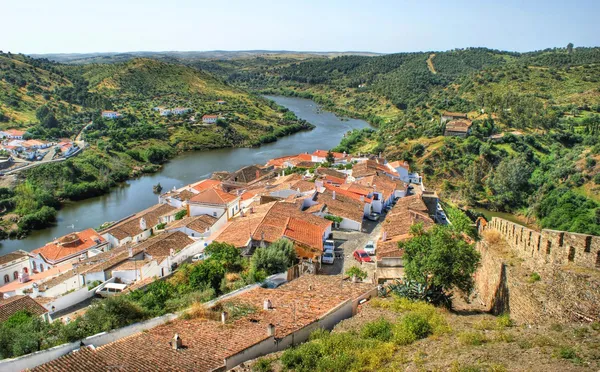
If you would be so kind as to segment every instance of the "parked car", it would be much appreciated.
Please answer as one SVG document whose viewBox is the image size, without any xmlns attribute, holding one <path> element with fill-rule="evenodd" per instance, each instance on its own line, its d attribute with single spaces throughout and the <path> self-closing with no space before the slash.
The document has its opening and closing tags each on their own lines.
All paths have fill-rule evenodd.
<svg viewBox="0 0 600 372">
<path fill-rule="evenodd" d="M 358 250 L 354 251 L 353 255 L 356 260 L 360 262 L 372 262 L 372 260 L 371 258 L 366 251 L 362 250 Z"/>
<path fill-rule="evenodd" d="M 205 260 L 205 256 L 204 253 L 200 253 L 195 255 L 192 257 L 192 262 L 196 262 L 200 261 Z"/>
<path fill-rule="evenodd" d="M 261 286 L 263 288 L 269 289 L 273 289 L 277 288 L 283 284 L 287 282 L 287 280 L 283 278 L 274 278 L 276 279 L 265 280 Z"/>
<path fill-rule="evenodd" d="M 369 220 L 374 221 L 378 221 L 380 217 L 380 215 L 379 213 L 371 212 L 366 218 Z"/>
<path fill-rule="evenodd" d="M 100 289 L 96 290 L 95 294 L 100 296 L 103 297 L 109 297 L 114 296 L 123 292 L 123 290 L 128 286 L 124 284 L 112 283 L 108 283 L 107 285 Z"/>
<path fill-rule="evenodd" d="M 325 241 L 323 247 L 325 252 L 333 252 L 335 249 L 335 243 L 333 240 L 329 239 Z"/>
<path fill-rule="evenodd" d="M 373 241 L 368 241 L 364 248 L 364 251 L 368 253 L 366 254 L 373 255 L 374 255 L 376 251 L 375 244 Z"/>
<path fill-rule="evenodd" d="M 335 259 L 335 256 L 333 252 L 325 252 L 322 257 L 322 258 L 321 262 L 324 264 L 333 264 Z"/>
</svg>

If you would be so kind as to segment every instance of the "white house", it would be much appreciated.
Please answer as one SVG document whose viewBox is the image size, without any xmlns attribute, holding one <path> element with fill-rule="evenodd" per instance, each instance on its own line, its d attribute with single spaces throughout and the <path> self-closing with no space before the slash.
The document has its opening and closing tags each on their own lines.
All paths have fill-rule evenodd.
<svg viewBox="0 0 600 372">
<path fill-rule="evenodd" d="M 223 213 L 223 216 L 219 219 L 215 217 L 207 215 L 201 215 L 193 217 L 187 217 L 176 221 L 165 228 L 166 232 L 180 231 L 191 237 L 208 237 L 216 230 L 214 227 L 218 221 L 226 222 L 227 219 Z M 224 223 L 220 223 L 221 227 Z"/>
<path fill-rule="evenodd" d="M 2 286 L 16 280 L 23 282 L 27 281 L 31 270 L 29 254 L 21 249 L 2 256 L 0 256 L 0 275 Z"/>
<path fill-rule="evenodd" d="M 111 248 L 118 247 L 129 242 L 137 243 L 147 239 L 151 236 L 155 227 L 161 223 L 160 218 L 170 213 L 175 213 L 178 209 L 168 204 L 158 204 L 147 209 L 125 219 L 105 230 L 101 232 L 102 236 L 108 241 Z"/>
<path fill-rule="evenodd" d="M 190 111 L 190 108 L 181 107 L 177 107 L 172 109 L 172 113 L 175 115 L 181 115 L 186 113 Z"/>
<path fill-rule="evenodd" d="M 216 115 L 203 115 L 202 118 L 202 122 L 206 124 L 214 124 L 217 122 L 218 118 L 218 116 Z"/>
<path fill-rule="evenodd" d="M 95 249 L 103 250 L 108 248 L 108 242 L 93 229 L 91 228 L 82 231 L 69 234 L 47 244 L 42 247 L 35 250 L 30 253 L 32 268 L 33 272 L 42 272 L 50 268 L 63 264 L 77 262 L 88 257 L 88 251 Z"/>
<path fill-rule="evenodd" d="M 115 119 L 121 116 L 118 112 L 114 111 L 102 111 L 102 114 L 101 114 L 103 118 L 111 119 Z"/>
<path fill-rule="evenodd" d="M 217 186 L 202 191 L 190 199 L 188 203 L 189 213 L 190 216 L 208 215 L 217 218 L 221 217 L 225 213 L 229 219 L 239 213 L 240 209 L 239 203 L 240 201 L 240 196 L 227 193 Z"/>
<path fill-rule="evenodd" d="M 14 129 L 9 129 L 4 131 L 0 131 L 0 137 L 4 138 L 22 140 L 24 135 L 27 132 L 23 131 Z"/>
</svg>

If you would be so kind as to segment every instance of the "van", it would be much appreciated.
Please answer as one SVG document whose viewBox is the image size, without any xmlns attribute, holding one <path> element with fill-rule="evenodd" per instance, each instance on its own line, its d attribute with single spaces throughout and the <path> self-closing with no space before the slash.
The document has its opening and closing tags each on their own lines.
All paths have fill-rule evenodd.
<svg viewBox="0 0 600 372">
<path fill-rule="evenodd" d="M 107 285 L 100 289 L 96 290 L 96 295 L 103 297 L 109 297 L 117 295 L 124 291 L 127 286 L 127 285 L 123 284 L 113 283 L 108 283 Z"/>
</svg>

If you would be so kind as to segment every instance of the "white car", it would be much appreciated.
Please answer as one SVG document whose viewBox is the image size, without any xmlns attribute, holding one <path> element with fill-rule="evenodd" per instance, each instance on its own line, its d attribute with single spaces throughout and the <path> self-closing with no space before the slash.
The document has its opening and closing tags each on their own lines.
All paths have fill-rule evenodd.
<svg viewBox="0 0 600 372">
<path fill-rule="evenodd" d="M 325 252 L 333 252 L 335 249 L 335 242 L 332 240 L 326 240 L 324 243 L 323 247 Z"/>
<path fill-rule="evenodd" d="M 192 257 L 192 262 L 196 262 L 200 261 L 205 260 L 206 257 L 205 257 L 204 253 L 200 253 L 195 255 Z"/>
<path fill-rule="evenodd" d="M 372 241 L 368 241 L 364 248 L 364 251 L 370 255 L 374 255 L 376 251 L 375 243 Z"/>
<path fill-rule="evenodd" d="M 335 256 L 333 252 L 325 252 L 322 257 L 322 263 L 325 264 L 333 264 L 335 259 Z"/>
<path fill-rule="evenodd" d="M 124 284 L 114 283 L 108 283 L 107 285 L 102 288 L 95 291 L 96 295 L 98 295 L 102 297 L 109 297 L 114 296 L 121 293 L 128 286 Z"/>
</svg>

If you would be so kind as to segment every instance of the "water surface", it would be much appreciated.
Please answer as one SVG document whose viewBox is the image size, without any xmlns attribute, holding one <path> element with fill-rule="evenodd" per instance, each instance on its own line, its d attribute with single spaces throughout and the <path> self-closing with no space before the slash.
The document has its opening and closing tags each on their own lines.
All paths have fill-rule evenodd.
<svg viewBox="0 0 600 372">
<path fill-rule="evenodd" d="M 280 139 L 276 142 L 264 145 L 258 148 L 234 148 L 184 153 L 165 164 L 160 172 L 128 181 L 113 189 L 107 194 L 81 201 L 68 203 L 58 212 L 56 226 L 41 230 L 35 231 L 24 240 L 6 240 L 0 242 L 0 255 L 19 249 L 30 251 L 37 248 L 54 239 L 74 231 L 79 231 L 91 227 L 95 228 L 108 221 L 116 221 L 158 203 L 158 196 L 152 192 L 153 185 L 160 183 L 163 187 L 163 191 L 182 186 L 208 177 L 215 171 L 233 171 L 250 164 L 265 164 L 269 159 L 304 152 L 312 152 L 316 149 L 329 149 L 338 145 L 344 134 L 349 130 L 369 127 L 368 123 L 359 119 L 341 120 L 332 113 L 320 110 L 318 105 L 310 100 L 295 98 L 272 96 L 266 97 L 293 111 L 300 118 L 306 120 L 316 126 L 314 130 L 297 133 Z"/>
</svg>

